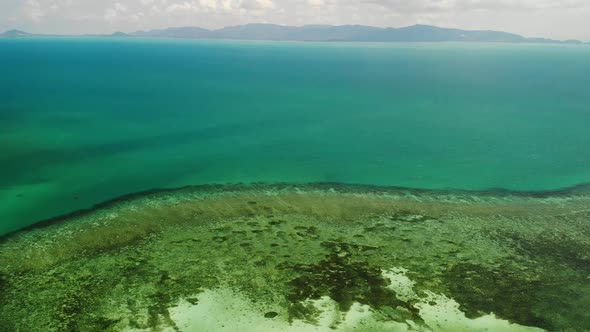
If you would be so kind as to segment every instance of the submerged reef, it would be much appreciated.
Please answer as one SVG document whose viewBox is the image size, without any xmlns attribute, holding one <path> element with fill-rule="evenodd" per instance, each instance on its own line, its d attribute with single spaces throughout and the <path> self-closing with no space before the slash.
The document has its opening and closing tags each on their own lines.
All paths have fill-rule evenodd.
<svg viewBox="0 0 590 332">
<path fill-rule="evenodd" d="M 236 331 L 454 331 L 585 331 L 590 330 L 590 244 L 590 193 L 580 189 L 541 194 L 482 192 L 432 191 L 333 184 L 257 185 L 201 186 L 132 195 L 89 210 L 45 222 L 0 239 L 0 331 Z"/>
</svg>

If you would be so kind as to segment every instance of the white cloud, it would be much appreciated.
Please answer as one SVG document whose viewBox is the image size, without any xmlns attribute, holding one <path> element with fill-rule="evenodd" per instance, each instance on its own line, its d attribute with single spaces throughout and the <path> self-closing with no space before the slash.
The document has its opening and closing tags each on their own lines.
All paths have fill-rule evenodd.
<svg viewBox="0 0 590 332">
<path fill-rule="evenodd" d="M 324 1 L 322 0 L 309 0 L 307 1 L 310 5 L 315 6 L 320 6 L 324 5 Z"/>
<path fill-rule="evenodd" d="M 214 10 L 217 10 L 218 6 L 218 1 L 216 0 L 200 0 L 200 6 L 206 8 Z"/>
<path fill-rule="evenodd" d="M 184 1 L 186 2 L 178 3 L 173 3 L 166 7 L 165 11 L 169 13 L 178 12 L 192 12 L 199 11 L 200 6 L 197 4 L 188 2 Z"/>
<path fill-rule="evenodd" d="M 118 19 L 122 19 L 137 18 L 137 14 L 135 14 L 127 15 L 128 7 L 128 6 L 119 2 L 115 2 L 112 7 L 108 8 L 106 8 L 104 14 L 104 18 L 106 21 L 110 21 L 110 22 Z"/>
<path fill-rule="evenodd" d="M 207 28 L 218 28 L 223 26 L 259 22 L 290 25 L 313 24 L 357 24 L 396 27 L 421 23 L 470 29 L 490 29 L 507 31 L 525 35 L 565 39 L 574 38 L 590 40 L 590 1 L 586 0 L 100 0 L 0 0 L 0 30 L 18 28 L 35 32 L 62 33 L 107 33 L 115 30 L 130 31 L 177 26 L 199 26 Z"/>
<path fill-rule="evenodd" d="M 245 9 L 254 10 L 267 10 L 275 8 L 275 3 L 271 0 L 242 0 L 241 3 L 241 7 Z"/>
<path fill-rule="evenodd" d="M 575 8 L 588 6 L 587 2 L 583 0 L 488 0 L 415 0 L 411 1 L 405 0 L 359 0 L 359 3 L 371 3 L 379 5 L 387 9 L 404 12 L 419 13 L 441 11 L 489 10 L 529 10 L 559 8 Z"/>
<path fill-rule="evenodd" d="M 228 12 L 232 10 L 237 7 L 235 3 L 235 0 L 199 0 L 200 7 L 209 11 L 217 12 L 216 11 Z"/>
<path fill-rule="evenodd" d="M 40 1 L 32 0 L 27 0 L 25 5 L 23 9 L 25 18 L 35 22 L 39 22 L 45 15 L 45 11 L 44 10 L 39 2 Z"/>
</svg>

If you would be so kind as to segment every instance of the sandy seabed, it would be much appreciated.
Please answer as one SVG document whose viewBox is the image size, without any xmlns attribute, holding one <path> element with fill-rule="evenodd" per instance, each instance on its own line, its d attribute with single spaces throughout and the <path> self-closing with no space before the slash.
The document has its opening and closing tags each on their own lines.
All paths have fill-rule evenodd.
<svg viewBox="0 0 590 332">
<path fill-rule="evenodd" d="M 51 220 L 0 239 L 0 331 L 537 331 L 590 331 L 590 203 L 589 191 L 577 189 L 545 193 L 434 191 L 336 184 L 278 185 L 255 185 L 202 186 L 139 194 L 108 202 L 93 209 Z"/>
</svg>

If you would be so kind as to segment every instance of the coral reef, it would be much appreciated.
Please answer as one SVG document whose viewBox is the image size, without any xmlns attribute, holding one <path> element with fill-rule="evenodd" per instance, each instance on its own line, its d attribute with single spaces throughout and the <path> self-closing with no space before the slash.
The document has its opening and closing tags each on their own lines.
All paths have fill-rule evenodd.
<svg viewBox="0 0 590 332">
<path fill-rule="evenodd" d="M 584 331 L 590 328 L 590 321 L 584 309 L 590 305 L 588 215 L 590 195 L 583 191 L 540 195 L 423 191 L 331 184 L 307 185 L 253 185 L 191 187 L 132 196 L 7 236 L 0 240 L 0 331 L 36 330 L 61 331 L 190 331 L 194 324 L 220 330 L 233 325 L 213 313 L 235 315 L 232 305 L 247 308 L 252 324 L 260 324 L 271 330 L 316 328 L 371 330 L 444 330 L 435 318 L 452 311 L 464 326 L 502 326 L 516 330 L 534 327 L 550 330 Z M 392 286 L 396 282 L 383 273 L 395 267 L 405 268 L 400 280 L 411 280 L 411 294 Z M 212 319 L 194 323 L 186 313 L 194 311 Z M 228 301 L 221 310 L 215 302 Z"/>
</svg>

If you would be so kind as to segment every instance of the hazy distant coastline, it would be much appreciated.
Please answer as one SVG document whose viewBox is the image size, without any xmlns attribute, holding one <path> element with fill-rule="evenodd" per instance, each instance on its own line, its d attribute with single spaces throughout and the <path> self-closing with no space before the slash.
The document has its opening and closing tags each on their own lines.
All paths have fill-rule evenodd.
<svg viewBox="0 0 590 332">
<path fill-rule="evenodd" d="M 584 44 L 578 40 L 556 40 L 544 38 L 529 38 L 516 34 L 506 32 L 486 30 L 470 30 L 452 29 L 426 25 L 416 25 L 399 28 L 384 28 L 356 25 L 344 25 L 340 26 L 322 25 L 287 26 L 268 24 L 249 24 L 227 27 L 216 30 L 210 30 L 198 27 L 179 27 L 129 33 L 117 32 L 107 35 L 82 35 L 80 36 L 121 38 L 130 37 L 153 38 L 209 39 L 246 40 L 299 41 L 332 42 L 490 42 L 523 43 L 572 44 Z M 34 34 L 18 30 L 10 30 L 0 34 L 0 38 L 47 37 L 54 37 L 59 35 L 39 34 Z"/>
</svg>

